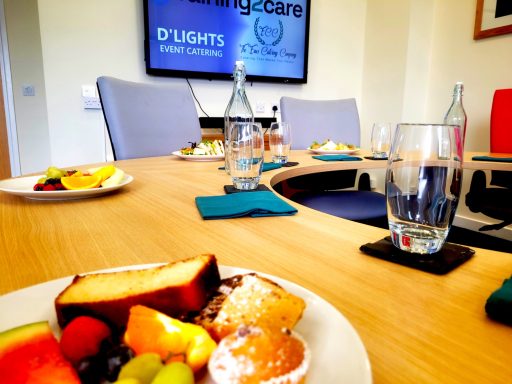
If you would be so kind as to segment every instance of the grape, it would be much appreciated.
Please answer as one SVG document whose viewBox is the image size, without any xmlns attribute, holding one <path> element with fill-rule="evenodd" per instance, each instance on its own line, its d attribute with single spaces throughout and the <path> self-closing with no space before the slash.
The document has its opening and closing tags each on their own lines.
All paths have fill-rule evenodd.
<svg viewBox="0 0 512 384">
<path fill-rule="evenodd" d="M 114 382 L 113 384 L 141 384 L 141 383 L 138 379 L 132 378 L 126 378 Z"/>
<path fill-rule="evenodd" d="M 122 366 L 132 359 L 134 355 L 133 351 L 129 347 L 125 345 L 119 345 L 114 347 L 107 351 L 106 356 L 107 368 L 106 372 L 105 377 L 108 381 L 115 381 L 118 376 Z"/>
<path fill-rule="evenodd" d="M 152 384 L 167 384 L 171 383 L 176 384 L 194 384 L 194 377 L 192 369 L 186 364 L 181 362 L 172 362 L 161 369 L 157 374 L 151 383 Z"/>
<path fill-rule="evenodd" d="M 100 383 L 102 377 L 105 370 L 105 366 L 103 360 L 95 356 L 90 356 L 80 360 L 76 368 L 79 376 L 82 383 L 87 383 L 91 384 L 96 383 Z"/>
<path fill-rule="evenodd" d="M 145 353 L 140 355 L 139 355 L 132 359 L 125 365 L 121 368 L 118 379 L 130 378 L 134 378 L 139 380 L 141 384 L 151 384 L 153 379 L 163 366 L 160 356 L 155 353 Z"/>
<path fill-rule="evenodd" d="M 59 179 L 64 176 L 66 176 L 65 171 L 62 170 L 54 166 L 49 166 L 46 173 L 47 178 L 54 178 Z"/>
</svg>

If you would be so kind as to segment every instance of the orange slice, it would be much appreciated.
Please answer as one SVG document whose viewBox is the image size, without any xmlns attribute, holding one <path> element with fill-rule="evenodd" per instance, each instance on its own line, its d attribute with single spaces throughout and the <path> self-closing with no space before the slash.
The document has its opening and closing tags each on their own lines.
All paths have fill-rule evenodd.
<svg viewBox="0 0 512 384">
<path fill-rule="evenodd" d="M 102 180 L 102 176 L 98 174 L 99 175 L 84 176 L 72 177 L 74 176 L 62 177 L 61 179 L 61 183 L 66 189 L 70 190 L 87 189 L 96 188 L 101 184 Z"/>
</svg>

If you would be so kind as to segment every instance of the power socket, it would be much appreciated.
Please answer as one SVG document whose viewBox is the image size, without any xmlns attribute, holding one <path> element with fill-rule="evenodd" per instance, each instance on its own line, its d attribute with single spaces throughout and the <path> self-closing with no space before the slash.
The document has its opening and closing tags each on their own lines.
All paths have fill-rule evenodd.
<svg viewBox="0 0 512 384">
<path fill-rule="evenodd" d="M 82 97 L 83 104 L 83 108 L 86 109 L 102 109 L 101 107 L 101 103 L 99 97 Z"/>
<path fill-rule="evenodd" d="M 258 101 L 256 104 L 256 113 L 265 113 L 265 103 L 261 101 Z"/>
</svg>

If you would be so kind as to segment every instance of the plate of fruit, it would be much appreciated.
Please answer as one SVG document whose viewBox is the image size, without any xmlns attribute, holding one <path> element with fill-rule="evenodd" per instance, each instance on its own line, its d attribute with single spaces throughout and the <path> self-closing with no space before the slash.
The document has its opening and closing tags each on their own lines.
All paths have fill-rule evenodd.
<svg viewBox="0 0 512 384">
<path fill-rule="evenodd" d="M 184 147 L 177 151 L 172 152 L 173 155 L 185 160 L 194 161 L 216 161 L 224 159 L 224 146 L 222 140 L 204 140 L 199 143 L 191 142 L 190 146 Z"/>
<path fill-rule="evenodd" d="M 120 189 L 133 181 L 133 177 L 113 165 L 108 165 L 84 170 L 67 170 L 51 166 L 49 167 L 44 175 L 38 175 L 12 178 L 0 181 L 0 191 L 11 194 L 39 200 L 65 200 L 78 199 L 99 196 Z"/>
<path fill-rule="evenodd" d="M 337 143 L 329 139 L 321 143 L 314 141 L 307 149 L 316 154 L 352 154 L 358 152 L 360 148 L 359 148 L 353 144 Z"/>
<path fill-rule="evenodd" d="M 32 383 L 65 382 L 69 384 L 77 383 L 160 384 L 166 383 L 189 384 L 215 384 L 261 382 L 290 383 L 335 383 L 372 384 L 370 363 L 364 346 L 355 329 L 336 308 L 309 290 L 279 277 L 235 267 L 218 265 L 214 255 L 204 254 L 195 257 L 164 264 L 136 265 L 63 278 L 51 281 L 0 296 L 0 371 L 9 384 L 26 383 L 16 379 L 21 376 L 39 379 Z"/>
</svg>

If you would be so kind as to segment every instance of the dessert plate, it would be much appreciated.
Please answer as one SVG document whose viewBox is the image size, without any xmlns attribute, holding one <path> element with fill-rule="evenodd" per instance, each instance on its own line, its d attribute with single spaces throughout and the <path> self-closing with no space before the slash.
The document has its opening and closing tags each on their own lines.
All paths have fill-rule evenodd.
<svg viewBox="0 0 512 384">
<path fill-rule="evenodd" d="M 43 175 L 32 176 L 13 178 L 0 181 L 0 191 L 15 195 L 37 200 L 69 200 L 93 197 L 106 194 L 121 188 L 125 186 L 133 181 L 133 177 L 129 175 L 125 174 L 120 184 L 114 186 L 77 190 L 42 191 L 34 191 L 33 187 Z"/>
<path fill-rule="evenodd" d="M 179 157 L 185 160 L 192 161 L 218 161 L 224 159 L 225 155 L 185 155 L 183 154 L 179 151 L 176 151 L 172 152 L 172 155 Z"/>
<path fill-rule="evenodd" d="M 306 308 L 302 318 L 294 329 L 307 341 L 312 353 L 311 365 L 307 377 L 307 383 L 335 383 L 372 384 L 372 377 L 370 363 L 364 345 L 356 332 L 346 318 L 329 303 L 312 292 L 298 285 L 283 279 L 270 275 L 258 273 L 274 281 L 290 292 L 304 299 L 306 303 Z M 54 306 L 54 298 L 72 281 L 72 277 L 67 277 L 29 287 L 0 296 L 0 332 L 21 325 L 34 322 L 47 320 L 57 336 L 60 332 L 56 320 Z M 227 266 L 219 266 L 220 272 L 223 279 L 237 274 L 245 274 L 253 271 Z M 148 268 L 159 264 L 150 264 L 112 269 L 107 271 Z M 197 384 L 215 384 L 208 376 L 201 380 Z"/>
<path fill-rule="evenodd" d="M 306 148 L 310 151 L 316 154 L 350 154 L 357 153 L 359 150 L 359 148 L 354 149 L 342 150 L 328 150 L 316 149 Z"/>
</svg>

